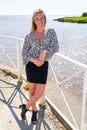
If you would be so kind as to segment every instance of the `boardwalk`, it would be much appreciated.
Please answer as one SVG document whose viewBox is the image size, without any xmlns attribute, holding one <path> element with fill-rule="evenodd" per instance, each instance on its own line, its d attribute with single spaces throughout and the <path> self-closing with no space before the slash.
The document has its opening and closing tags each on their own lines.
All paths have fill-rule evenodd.
<svg viewBox="0 0 87 130">
<path fill-rule="evenodd" d="M 0 69 L 0 130 L 66 130 L 62 124 L 56 118 L 50 110 L 48 106 L 47 107 L 46 109 L 39 108 L 38 113 L 38 121 L 37 125 L 32 125 L 31 122 L 31 109 L 28 113 L 27 111 L 26 117 L 27 117 L 26 121 L 21 120 L 20 114 L 21 110 L 20 111 L 19 106 L 22 102 L 25 103 L 27 102 L 28 92 L 23 88 L 20 83 L 17 83 L 17 79 L 16 79 L 11 76 L 7 75 L 3 72 Z M 21 89 L 17 89 L 18 88 L 19 88 Z M 21 86 L 21 88 L 19 87 Z"/>
</svg>

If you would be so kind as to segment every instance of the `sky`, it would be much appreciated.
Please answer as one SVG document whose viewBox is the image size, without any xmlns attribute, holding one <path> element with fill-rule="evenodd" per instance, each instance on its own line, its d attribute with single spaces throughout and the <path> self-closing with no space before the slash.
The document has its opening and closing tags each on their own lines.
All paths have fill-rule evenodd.
<svg viewBox="0 0 87 130">
<path fill-rule="evenodd" d="M 35 10 L 39 8 L 43 10 L 44 10 L 45 14 L 50 15 L 80 15 L 84 12 L 87 12 L 87 0 L 0 0 L 0 15 L 32 15 Z"/>
</svg>

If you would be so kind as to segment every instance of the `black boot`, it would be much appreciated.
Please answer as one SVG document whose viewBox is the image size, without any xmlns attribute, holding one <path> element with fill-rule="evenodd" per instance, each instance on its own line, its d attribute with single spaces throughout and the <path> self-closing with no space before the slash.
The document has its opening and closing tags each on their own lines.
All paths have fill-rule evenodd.
<svg viewBox="0 0 87 130">
<path fill-rule="evenodd" d="M 26 106 L 27 105 L 23 104 L 19 106 L 22 110 L 21 113 L 21 117 L 24 121 L 26 119 L 26 115 L 25 115 L 28 110 L 27 111 Z"/>
<path fill-rule="evenodd" d="M 31 122 L 32 124 L 36 124 L 37 122 L 37 111 L 32 111 L 32 115 Z"/>
</svg>

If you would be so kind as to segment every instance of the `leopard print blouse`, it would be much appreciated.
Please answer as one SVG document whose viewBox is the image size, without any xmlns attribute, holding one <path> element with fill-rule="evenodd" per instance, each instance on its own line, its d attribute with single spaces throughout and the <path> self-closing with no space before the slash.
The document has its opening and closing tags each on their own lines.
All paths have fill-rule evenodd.
<svg viewBox="0 0 87 130">
<path fill-rule="evenodd" d="M 31 34 L 26 35 L 24 43 L 22 50 L 23 62 L 23 64 L 27 64 L 29 62 L 28 59 L 30 57 L 37 58 L 38 60 L 40 53 L 44 50 L 48 50 L 49 53 L 47 55 L 45 60 L 47 61 L 50 60 L 54 53 L 58 52 L 59 48 L 58 40 L 57 37 L 56 33 L 54 29 L 48 29 L 45 34 L 40 44 L 39 41 L 38 41 L 34 32 L 29 33 Z"/>
</svg>

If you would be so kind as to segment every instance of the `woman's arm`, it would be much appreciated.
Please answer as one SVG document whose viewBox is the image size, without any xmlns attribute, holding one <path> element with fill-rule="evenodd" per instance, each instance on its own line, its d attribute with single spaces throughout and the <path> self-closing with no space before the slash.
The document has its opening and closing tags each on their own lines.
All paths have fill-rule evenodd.
<svg viewBox="0 0 87 130">
<path fill-rule="evenodd" d="M 39 58 L 40 59 L 31 58 L 33 57 L 28 58 L 28 61 L 32 62 L 39 67 L 44 64 L 45 58 L 48 52 L 47 50 L 43 50 L 40 55 Z"/>
<path fill-rule="evenodd" d="M 22 50 L 23 63 L 23 64 L 27 64 L 28 62 L 28 58 L 31 57 L 32 53 L 31 50 L 31 46 L 28 36 L 29 36 L 28 34 L 25 38 L 24 43 Z"/>
<path fill-rule="evenodd" d="M 48 51 L 47 50 L 43 50 L 40 55 L 39 58 L 39 60 L 43 62 L 44 63 L 46 55 L 48 54 Z"/>
<path fill-rule="evenodd" d="M 58 40 L 57 37 L 56 33 L 54 29 L 50 29 L 50 42 L 47 47 L 46 49 L 47 49 L 49 53 L 48 53 L 46 57 L 47 59 L 51 59 L 51 57 L 52 57 L 54 53 L 58 52 L 59 48 Z"/>
</svg>

